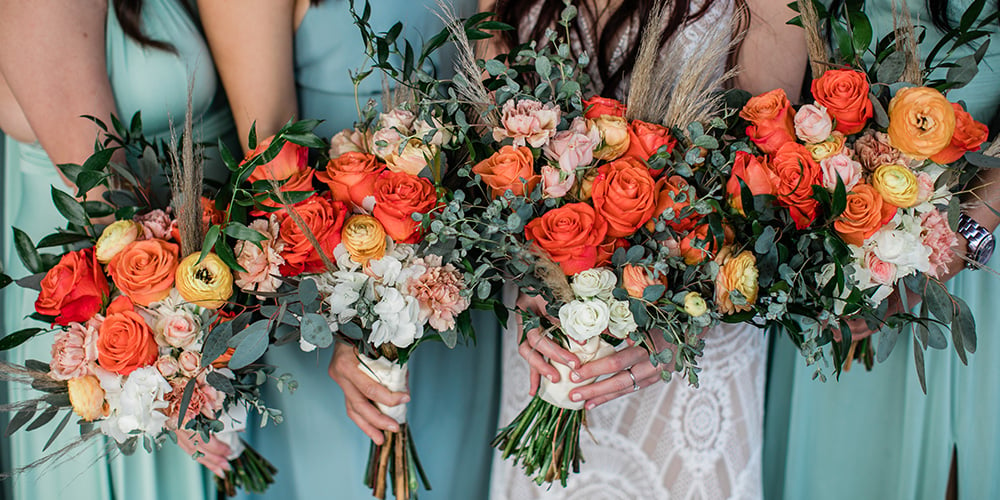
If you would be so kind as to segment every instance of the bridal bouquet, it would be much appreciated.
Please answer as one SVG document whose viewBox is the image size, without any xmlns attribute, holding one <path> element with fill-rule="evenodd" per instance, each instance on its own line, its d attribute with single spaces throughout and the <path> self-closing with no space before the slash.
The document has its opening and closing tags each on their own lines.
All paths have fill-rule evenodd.
<svg viewBox="0 0 1000 500">
<path fill-rule="evenodd" d="M 815 64 L 811 103 L 794 109 L 781 89 L 752 97 L 738 115 L 747 122 L 746 133 L 761 154 L 739 152 L 726 188 L 738 233 L 749 237 L 760 268 L 760 287 L 766 291 L 754 309 L 767 323 L 787 330 L 811 363 L 823 356 L 822 345 L 832 342 L 836 371 L 857 354 L 870 358 L 870 348 L 865 344 L 854 354 L 848 319 L 863 318 L 881 334 L 877 358 L 885 360 L 900 333 L 912 327 L 917 367 L 923 383 L 923 349 L 947 347 L 943 328 L 950 327 L 955 348 L 962 360 L 975 349 L 975 326 L 971 311 L 961 298 L 950 295 L 940 279 L 953 259 L 960 204 L 957 196 L 977 169 L 968 160 L 982 164 L 985 157 L 965 154 L 979 150 L 987 136 L 987 127 L 975 121 L 960 103 L 950 102 L 940 89 L 960 87 L 974 75 L 980 52 L 949 71 L 947 79 L 925 85 L 914 53 L 896 49 L 893 39 L 904 45 L 906 33 L 894 33 L 878 44 L 877 62 L 867 72 L 853 67 L 829 69 Z M 847 41 L 846 60 L 859 63 L 872 37 L 869 26 L 867 35 Z M 890 294 L 898 288 L 904 311 L 885 318 Z M 907 306 L 907 290 L 922 299 L 919 311 L 911 312 Z M 860 22 L 861 12 L 854 12 L 851 23 Z"/>
<path fill-rule="evenodd" d="M 273 480 L 274 467 L 238 438 L 245 427 L 248 403 L 259 405 L 258 379 L 267 375 L 257 367 L 236 366 L 232 348 L 210 353 L 205 340 L 210 330 L 229 327 L 238 309 L 228 303 L 234 292 L 232 271 L 210 247 L 199 248 L 203 225 L 222 218 L 213 201 L 200 196 L 201 183 L 199 167 L 174 162 L 174 207 L 164 210 L 136 204 L 137 195 L 150 200 L 130 170 L 109 161 L 117 149 L 142 164 L 162 164 L 155 149 L 142 138 L 137 115 L 130 133 L 107 134 L 121 146 L 99 145 L 94 155 L 81 166 L 67 164 L 60 167 L 82 195 L 94 187 L 132 184 L 133 190 L 111 189 L 102 201 L 80 201 L 53 186 L 52 198 L 58 211 L 69 221 L 68 228 L 44 237 L 36 247 L 25 233 L 14 227 L 16 247 L 23 264 L 37 275 L 17 281 L 21 285 L 38 291 L 33 318 L 52 327 L 34 327 L 14 332 L 0 340 L 3 349 L 9 349 L 51 330 L 51 360 L 29 360 L 22 366 L 4 363 L 0 369 L 5 378 L 24 383 L 47 394 L 38 398 L 13 403 L 8 435 L 21 429 L 34 430 L 68 409 L 45 447 L 49 447 L 76 414 L 82 438 L 44 459 L 58 458 L 81 442 L 103 434 L 112 440 L 123 454 L 132 454 L 140 444 L 149 452 L 179 431 L 194 432 L 199 440 L 217 439 L 228 445 L 231 470 L 218 483 L 220 490 L 234 496 L 236 487 L 262 493 Z M 70 246 L 74 249 L 58 255 L 40 254 L 38 248 Z M 113 217 L 119 219 L 107 225 L 94 223 L 90 218 Z"/>
</svg>

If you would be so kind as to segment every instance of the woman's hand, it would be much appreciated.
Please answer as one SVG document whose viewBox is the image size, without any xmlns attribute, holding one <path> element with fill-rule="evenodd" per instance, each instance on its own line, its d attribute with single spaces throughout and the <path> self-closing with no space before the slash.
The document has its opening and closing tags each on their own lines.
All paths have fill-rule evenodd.
<svg viewBox="0 0 1000 500">
<path fill-rule="evenodd" d="M 654 384 L 660 380 L 660 374 L 665 368 L 664 364 L 654 367 L 650 361 L 648 350 L 638 345 L 631 345 L 611 355 L 601 358 L 585 364 L 570 376 L 571 380 L 578 381 L 608 375 L 612 376 L 573 390 L 569 393 L 571 401 L 586 401 L 585 408 L 589 410 L 609 401 L 629 394 Z"/>
<path fill-rule="evenodd" d="M 395 406 L 406 403 L 411 399 L 406 392 L 392 392 L 371 378 L 359 368 L 359 357 L 357 349 L 349 345 L 337 342 L 328 369 L 329 376 L 340 386 L 344 393 L 347 416 L 376 444 L 380 445 L 384 443 L 383 431 L 399 432 L 398 423 L 378 410 L 373 401 L 388 406 Z"/>
<path fill-rule="evenodd" d="M 542 334 L 541 328 L 535 328 L 526 332 L 524 341 L 519 343 L 518 352 L 530 365 L 530 380 L 529 395 L 534 396 L 537 392 L 541 375 L 545 377 L 554 383 L 560 380 L 559 372 L 545 358 L 551 359 L 566 365 L 574 369 L 581 364 L 576 355 L 561 347 L 550 338 Z M 530 311 L 540 316 L 544 315 L 556 325 L 559 319 L 549 316 L 546 312 L 546 301 L 540 296 L 531 296 L 524 293 L 520 293 L 517 300 L 517 310 Z M 519 340 L 524 327 L 519 314 L 517 318 Z"/>
<path fill-rule="evenodd" d="M 202 438 L 200 434 L 190 430 L 184 429 L 180 429 L 175 432 L 177 438 L 177 442 L 181 449 L 193 456 L 197 451 L 203 455 L 195 460 L 207 468 L 217 476 L 221 478 L 225 478 L 225 472 L 231 470 L 231 466 L 227 457 L 231 451 L 228 445 L 213 437 L 208 443 L 202 443 Z"/>
</svg>

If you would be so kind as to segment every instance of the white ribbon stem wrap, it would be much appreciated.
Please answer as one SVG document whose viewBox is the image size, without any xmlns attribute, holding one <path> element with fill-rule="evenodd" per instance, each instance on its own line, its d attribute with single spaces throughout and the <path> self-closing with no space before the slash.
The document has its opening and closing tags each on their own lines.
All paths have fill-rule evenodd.
<svg viewBox="0 0 1000 500">
<path fill-rule="evenodd" d="M 408 368 L 407 364 L 400 365 L 384 357 L 373 359 L 361 354 L 360 358 L 359 369 L 375 381 L 393 392 L 405 392 L 407 388 Z M 406 424 L 406 403 L 395 406 L 388 406 L 375 402 L 380 411 L 400 424 Z"/>
<path fill-rule="evenodd" d="M 584 406 L 584 401 L 570 401 L 569 392 L 576 388 L 592 383 L 596 377 L 578 382 L 571 382 L 570 377 L 571 369 L 566 365 L 550 359 L 549 363 L 556 368 L 560 375 L 559 383 L 553 383 L 543 376 L 539 389 L 539 395 L 545 401 L 557 407 L 572 410 L 581 410 Z M 593 337 L 583 344 L 579 344 L 571 340 L 568 343 L 568 350 L 579 358 L 581 363 L 587 363 L 607 356 L 615 352 L 614 347 L 597 336 Z"/>
</svg>

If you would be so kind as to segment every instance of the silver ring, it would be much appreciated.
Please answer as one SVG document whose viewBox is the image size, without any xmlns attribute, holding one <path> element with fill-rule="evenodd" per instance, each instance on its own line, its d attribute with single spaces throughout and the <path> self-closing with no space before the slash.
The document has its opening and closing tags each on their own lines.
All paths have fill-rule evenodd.
<svg viewBox="0 0 1000 500">
<path fill-rule="evenodd" d="M 633 392 L 637 392 L 640 388 L 634 375 L 632 371 L 631 372 L 631 367 L 625 369 L 632 381 L 632 388 Z"/>
</svg>

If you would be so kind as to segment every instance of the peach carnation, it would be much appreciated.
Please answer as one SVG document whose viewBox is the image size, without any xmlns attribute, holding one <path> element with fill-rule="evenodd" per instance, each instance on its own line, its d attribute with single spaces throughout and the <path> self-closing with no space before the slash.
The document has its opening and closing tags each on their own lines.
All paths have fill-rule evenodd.
<svg viewBox="0 0 1000 500">
<path fill-rule="evenodd" d="M 234 271 L 236 285 L 243 290 L 261 292 L 274 292 L 281 286 L 279 267 L 286 262 L 280 253 L 284 250 L 285 242 L 278 238 L 280 225 L 276 214 L 271 214 L 268 219 L 259 219 L 250 223 L 249 227 L 263 234 L 267 239 L 261 242 L 259 247 L 254 243 L 246 241 L 238 241 L 235 247 L 237 263 L 247 271 Z"/>
<path fill-rule="evenodd" d="M 552 104 L 545 104 L 529 99 L 522 99 L 515 102 L 513 99 L 506 102 L 502 108 L 501 127 L 494 128 L 493 137 L 497 142 L 510 137 L 515 147 L 527 145 L 537 148 L 545 146 L 554 135 L 560 120 L 561 110 Z"/>
<path fill-rule="evenodd" d="M 931 265 L 928 274 L 936 278 L 942 276 L 955 256 L 952 248 L 958 244 L 957 236 L 950 228 L 945 217 L 938 210 L 933 210 L 921 216 L 921 225 L 923 229 L 921 235 L 923 244 L 932 250 L 929 259 Z"/>
<path fill-rule="evenodd" d="M 97 342 L 98 330 L 103 318 L 98 315 L 83 324 L 75 322 L 69 324 L 69 328 L 56 334 L 54 340 L 51 351 L 50 374 L 55 380 L 67 380 L 87 375 L 92 373 L 92 366 L 97 358 Z"/>
<path fill-rule="evenodd" d="M 420 308 L 420 320 L 426 320 L 436 331 L 446 331 L 455 327 L 455 317 L 470 307 L 470 300 L 462 295 L 465 287 L 462 276 L 450 263 L 442 266 L 440 256 L 429 255 L 415 261 L 415 264 L 426 266 L 426 271 L 422 274 L 409 280 L 407 284 L 408 293 L 418 300 Z"/>
</svg>

